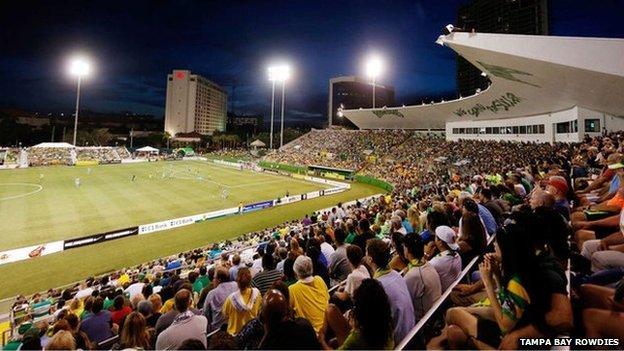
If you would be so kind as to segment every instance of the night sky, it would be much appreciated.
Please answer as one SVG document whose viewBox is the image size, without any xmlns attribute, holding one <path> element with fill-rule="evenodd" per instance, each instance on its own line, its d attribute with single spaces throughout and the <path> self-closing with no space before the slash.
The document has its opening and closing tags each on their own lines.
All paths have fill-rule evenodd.
<svg viewBox="0 0 624 351">
<path fill-rule="evenodd" d="M 373 51 L 383 54 L 387 67 L 381 81 L 395 86 L 398 104 L 412 102 L 418 96 L 448 95 L 455 91 L 455 60 L 453 51 L 433 44 L 444 25 L 455 22 L 459 0 L 358 1 L 270 1 L 266 0 L 244 1 L 22 1 L 0 2 L 0 107 L 16 107 L 43 112 L 72 110 L 75 99 L 75 83 L 66 72 L 67 60 L 72 53 L 85 53 L 95 61 L 95 72 L 84 84 L 82 104 L 84 108 L 99 111 L 127 111 L 152 114 L 160 119 L 164 114 L 166 75 L 174 68 L 188 68 L 213 80 L 229 90 L 230 107 L 236 112 L 270 114 L 270 85 L 266 77 L 266 67 L 272 60 L 285 59 L 293 66 L 294 76 L 287 86 L 287 119 L 292 122 L 317 121 L 325 116 L 329 78 L 339 75 L 361 74 L 364 56 Z M 624 0 L 555 0 L 550 2 L 550 30 L 552 35 L 613 37 L 624 38 Z"/>
</svg>

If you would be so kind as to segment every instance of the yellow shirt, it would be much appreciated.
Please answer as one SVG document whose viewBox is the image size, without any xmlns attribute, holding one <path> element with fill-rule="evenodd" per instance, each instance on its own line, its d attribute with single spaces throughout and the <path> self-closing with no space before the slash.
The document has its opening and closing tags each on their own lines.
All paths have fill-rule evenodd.
<svg viewBox="0 0 624 351">
<path fill-rule="evenodd" d="M 256 299 L 253 304 L 252 308 L 249 310 L 243 310 L 241 311 L 236 309 L 232 301 L 233 294 L 228 297 L 223 305 L 222 312 L 224 316 L 228 321 L 228 327 L 227 332 L 232 335 L 236 335 L 248 321 L 258 316 L 261 308 L 261 302 L 262 298 L 258 291 Z M 245 304 L 248 304 L 252 296 L 252 289 L 248 287 L 242 294 L 242 299 Z"/>
<path fill-rule="evenodd" d="M 162 307 L 161 306 L 160 313 L 163 314 L 164 314 L 170 311 L 174 308 L 174 298 L 173 298 L 166 300 Z"/>
<path fill-rule="evenodd" d="M 324 322 L 324 316 L 329 304 L 329 296 L 328 289 L 322 278 L 315 275 L 311 283 L 304 283 L 299 281 L 289 287 L 290 303 L 298 317 L 302 317 L 308 319 L 317 333 L 318 333 Z"/>
<path fill-rule="evenodd" d="M 128 274 L 127 273 L 123 273 L 118 279 L 117 281 L 117 285 L 119 286 L 123 286 L 123 284 L 130 282 L 130 278 Z"/>
</svg>

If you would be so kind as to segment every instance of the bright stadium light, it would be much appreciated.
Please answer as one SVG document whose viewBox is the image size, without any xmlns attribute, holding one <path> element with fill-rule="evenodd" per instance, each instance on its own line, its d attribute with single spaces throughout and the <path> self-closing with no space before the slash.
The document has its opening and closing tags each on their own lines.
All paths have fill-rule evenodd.
<svg viewBox="0 0 624 351">
<path fill-rule="evenodd" d="M 290 79 L 290 66 L 286 64 L 281 64 L 277 65 L 271 66 L 268 69 L 269 80 L 272 82 L 272 99 L 270 133 L 270 148 L 273 149 L 273 126 L 274 114 L 275 86 L 275 82 L 281 82 L 282 86 L 281 116 L 280 137 L 280 149 L 283 145 L 284 114 L 284 108 L 285 86 L 286 80 Z"/>
<path fill-rule="evenodd" d="M 74 124 L 73 137 L 73 145 L 76 146 L 77 131 L 78 117 L 79 113 L 80 91 L 82 78 L 88 75 L 91 70 L 91 66 L 89 62 L 86 58 L 82 57 L 75 57 L 71 59 L 69 66 L 69 72 L 72 76 L 76 76 L 78 78 L 77 82 L 77 86 L 76 107 Z"/>
<path fill-rule="evenodd" d="M 374 110 L 375 106 L 376 81 L 378 76 L 382 73 L 383 69 L 383 61 L 377 56 L 372 56 L 368 58 L 365 67 L 366 75 L 372 80 L 373 90 L 373 102 L 372 107 Z"/>
</svg>

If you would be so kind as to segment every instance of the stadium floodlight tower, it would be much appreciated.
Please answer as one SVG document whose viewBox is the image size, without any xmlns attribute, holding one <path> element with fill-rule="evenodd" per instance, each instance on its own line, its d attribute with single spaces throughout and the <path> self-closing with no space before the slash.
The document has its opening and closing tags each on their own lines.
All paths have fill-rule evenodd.
<svg viewBox="0 0 624 351">
<path fill-rule="evenodd" d="M 73 76 L 77 76 L 77 87 L 76 106 L 74 123 L 73 140 L 73 145 L 76 145 L 77 132 L 78 116 L 79 112 L 80 92 L 82 78 L 88 75 L 91 70 L 91 66 L 87 59 L 83 57 L 74 57 L 70 62 L 69 69 L 69 73 Z"/>
<path fill-rule="evenodd" d="M 372 81 L 373 91 L 372 107 L 374 110 L 375 106 L 376 80 L 378 76 L 382 73 L 383 69 L 383 63 L 380 57 L 374 55 L 369 57 L 367 61 L 365 66 L 366 74 Z"/>
<path fill-rule="evenodd" d="M 274 114 L 275 92 L 275 82 L 281 82 L 282 84 L 281 116 L 280 137 L 280 149 L 283 145 L 284 112 L 285 83 L 290 76 L 290 66 L 283 64 L 272 66 L 268 68 L 269 75 L 269 79 L 272 83 L 272 95 L 271 112 L 270 135 L 270 149 L 273 149 L 273 136 Z"/>
</svg>

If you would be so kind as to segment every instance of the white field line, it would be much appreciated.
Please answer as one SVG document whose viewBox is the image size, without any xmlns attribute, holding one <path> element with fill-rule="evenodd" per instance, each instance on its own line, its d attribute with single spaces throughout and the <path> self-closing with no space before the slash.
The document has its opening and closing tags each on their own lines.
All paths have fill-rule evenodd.
<svg viewBox="0 0 624 351">
<path fill-rule="evenodd" d="M 15 199 L 25 197 L 36 194 L 37 193 L 43 190 L 43 186 L 39 184 L 29 183 L 0 183 L 0 187 L 3 186 L 7 185 L 12 186 L 30 186 L 36 188 L 36 189 L 27 193 L 16 195 L 4 197 L 0 198 L 0 201 Z"/>
</svg>

